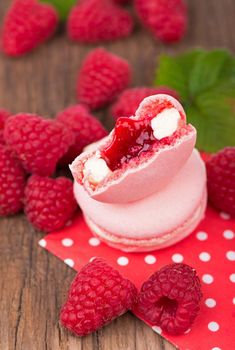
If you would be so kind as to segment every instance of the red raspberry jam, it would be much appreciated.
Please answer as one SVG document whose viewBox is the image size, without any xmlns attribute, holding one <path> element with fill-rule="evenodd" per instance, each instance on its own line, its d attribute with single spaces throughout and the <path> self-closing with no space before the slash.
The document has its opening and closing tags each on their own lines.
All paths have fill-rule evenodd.
<svg viewBox="0 0 235 350">
<path fill-rule="evenodd" d="M 140 156 L 141 153 L 149 150 L 156 141 L 153 135 L 153 131 L 150 125 L 150 119 L 138 120 L 134 120 L 127 117 L 120 117 L 117 121 L 112 142 L 101 152 L 101 156 L 106 162 L 109 168 L 113 171 L 121 167 L 123 163 L 127 163 L 132 158 Z"/>
<path fill-rule="evenodd" d="M 142 153 L 150 151 L 154 145 L 159 144 L 163 145 L 170 144 L 173 138 L 173 135 L 165 138 L 159 141 L 154 137 L 152 128 L 151 127 L 151 120 L 165 109 L 175 107 L 168 101 L 164 101 L 164 102 L 156 104 L 146 108 L 147 115 L 141 119 L 133 119 L 126 117 L 118 117 L 114 130 L 113 138 L 110 144 L 101 151 L 101 156 L 106 162 L 111 171 L 119 169 L 124 163 L 128 163 L 132 158 L 139 157 Z M 183 115 L 181 120 L 184 120 Z"/>
</svg>

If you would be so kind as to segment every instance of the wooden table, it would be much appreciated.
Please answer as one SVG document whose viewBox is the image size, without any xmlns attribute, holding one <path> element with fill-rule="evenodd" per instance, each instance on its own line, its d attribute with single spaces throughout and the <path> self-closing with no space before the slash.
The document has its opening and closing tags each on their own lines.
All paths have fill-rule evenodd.
<svg viewBox="0 0 235 350">
<path fill-rule="evenodd" d="M 65 291 L 76 273 L 56 258 L 39 247 L 37 242 L 44 235 L 35 231 L 22 214 L 14 217 L 0 219 L 0 350 L 55 350 L 59 349 L 104 350 L 141 350 L 174 349 L 174 347 L 165 341 L 148 327 L 131 314 L 126 314 L 103 329 L 83 339 L 79 339 L 70 335 L 59 326 L 58 317 L 59 309 L 65 298 Z M 22 111 L 34 112 L 51 117 L 66 106 L 75 102 L 74 90 L 76 75 L 82 60 L 91 47 L 70 43 L 62 31 L 56 38 L 32 53 L 20 59 L 10 59 L 0 55 L 0 107 L 10 109 L 13 113 Z M 134 69 L 133 85 L 148 85 L 152 83 L 157 60 L 160 53 L 177 53 L 196 46 L 201 46 L 206 48 L 225 47 L 235 52 L 234 18 L 235 10 L 235 0 L 230 0 L 189 0 L 190 18 L 189 31 L 185 40 L 174 46 L 165 46 L 153 40 L 147 32 L 138 27 L 132 36 L 125 40 L 105 45 L 108 49 L 128 59 Z M 0 0 L 0 21 L 9 4 L 11 0 Z M 112 123 L 107 112 L 99 112 L 98 117 L 110 127 Z"/>
</svg>

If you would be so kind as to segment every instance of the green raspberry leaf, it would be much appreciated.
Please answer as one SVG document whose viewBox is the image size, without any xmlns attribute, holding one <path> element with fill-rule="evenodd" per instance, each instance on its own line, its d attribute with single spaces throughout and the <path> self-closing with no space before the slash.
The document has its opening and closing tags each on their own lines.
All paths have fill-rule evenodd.
<svg viewBox="0 0 235 350">
<path fill-rule="evenodd" d="M 190 92 L 188 87 L 189 85 L 189 75 L 193 65 L 194 61 L 202 54 L 202 50 L 195 50 L 176 57 L 174 57 L 163 55 L 160 57 L 160 61 L 155 82 L 155 84 L 159 86 L 164 85 L 171 87 L 178 91 L 181 97 L 182 101 L 187 102 L 190 97 Z"/>
<path fill-rule="evenodd" d="M 167 56 L 161 56 L 159 67 L 156 73 L 155 85 L 165 85 L 177 90 L 181 97 L 182 102 L 186 111 L 188 121 L 196 127 L 198 132 L 197 141 L 197 147 L 201 150 L 209 152 L 215 152 L 224 147 L 229 146 L 235 146 L 235 59 L 230 53 L 225 50 L 214 50 L 209 52 L 202 50 L 193 50 L 193 51 L 173 57 Z"/>
<path fill-rule="evenodd" d="M 190 74 L 189 85 L 189 89 L 192 96 L 199 94 L 214 85 L 221 76 L 223 76 L 223 72 L 230 57 L 229 53 L 223 50 L 213 50 L 215 51 L 206 52 L 202 53 L 197 59 L 194 64 L 192 70 Z"/>
<path fill-rule="evenodd" d="M 189 75 L 196 60 L 198 60 L 204 53 L 204 51 L 199 49 L 195 49 L 195 50 L 187 52 L 176 57 L 175 58 L 178 63 L 182 68 L 183 72 L 186 76 L 187 84 L 188 82 Z"/>
<path fill-rule="evenodd" d="M 204 140 L 206 140 L 206 135 L 205 118 L 196 107 L 190 106 L 192 107 L 186 107 L 185 110 L 187 116 L 187 120 L 197 129 L 197 147 L 201 150 L 205 150 L 206 148 Z"/>
<path fill-rule="evenodd" d="M 39 0 L 42 2 L 50 4 L 54 6 L 58 13 L 61 21 L 65 22 L 67 18 L 71 9 L 77 2 L 77 0 Z"/>
<path fill-rule="evenodd" d="M 188 97 L 188 95 L 187 82 L 181 66 L 178 63 L 173 57 L 162 55 L 160 58 L 160 64 L 159 69 L 157 73 L 156 85 L 163 86 L 167 86 L 171 87 L 177 91 L 180 95 L 183 101 L 187 101 Z"/>
</svg>

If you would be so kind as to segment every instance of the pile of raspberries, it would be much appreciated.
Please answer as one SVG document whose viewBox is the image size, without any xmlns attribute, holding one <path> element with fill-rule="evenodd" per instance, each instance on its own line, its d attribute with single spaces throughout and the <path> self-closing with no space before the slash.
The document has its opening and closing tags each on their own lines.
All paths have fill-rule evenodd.
<svg viewBox="0 0 235 350">
<path fill-rule="evenodd" d="M 23 209 L 28 219 L 33 225 L 37 229 L 49 232 L 60 229 L 71 219 L 77 208 L 76 202 L 73 195 L 73 185 L 72 180 L 63 176 L 56 178 L 56 170 L 62 167 L 68 169 L 68 165 L 81 153 L 84 147 L 91 143 L 100 140 L 109 133 L 91 112 L 112 103 L 111 111 L 115 119 L 121 115 L 128 116 L 133 115 L 142 99 L 147 96 L 158 93 L 167 93 L 177 97 L 177 92 L 164 87 L 153 88 L 141 87 L 127 89 L 131 79 L 131 68 L 128 62 L 122 58 L 109 52 L 102 48 L 97 48 L 90 52 L 83 62 L 77 78 L 76 91 L 78 104 L 68 107 L 56 115 L 54 119 L 47 119 L 38 115 L 27 113 L 20 113 L 13 115 L 4 110 L 0 110 L 0 217 L 15 214 Z"/>
<path fill-rule="evenodd" d="M 186 32 L 188 21 L 188 14 L 186 5 L 184 0 L 81 0 L 72 8 L 67 21 L 67 36 L 72 40 L 76 42 L 92 44 L 103 42 L 112 41 L 127 37 L 131 34 L 135 26 L 135 18 L 138 18 L 141 24 L 151 32 L 153 37 L 165 43 L 173 43 L 182 39 Z M 59 16 L 55 8 L 50 4 L 50 0 L 46 3 L 39 0 L 13 0 L 12 4 L 5 16 L 3 26 L 1 32 L 1 47 L 3 52 L 7 55 L 15 57 L 20 56 L 29 52 L 53 36 L 56 32 L 59 22 Z M 133 5 L 134 11 L 129 11 L 123 7 L 126 5 Z"/>
<path fill-rule="evenodd" d="M 62 228 L 73 215 L 77 209 L 77 205 L 73 195 L 73 184 L 71 180 L 63 176 L 55 178 L 56 168 L 62 167 L 74 157 L 74 153 L 79 154 L 84 145 L 103 137 L 108 133 L 100 122 L 92 116 L 86 105 L 79 104 L 67 108 L 56 116 L 55 120 L 46 119 L 38 115 L 26 113 L 19 113 L 15 115 L 11 115 L 4 110 L 0 110 L 0 166 L 1 170 L 0 177 L 0 216 L 5 216 L 17 213 L 23 209 L 29 220 L 38 230 L 51 231 Z"/>
</svg>

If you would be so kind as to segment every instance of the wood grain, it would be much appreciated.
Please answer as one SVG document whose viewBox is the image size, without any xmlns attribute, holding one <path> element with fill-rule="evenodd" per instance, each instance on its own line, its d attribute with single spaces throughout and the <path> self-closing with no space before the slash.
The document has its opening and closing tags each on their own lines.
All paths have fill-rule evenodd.
<svg viewBox="0 0 235 350">
<path fill-rule="evenodd" d="M 37 242 L 43 235 L 32 228 L 23 215 L 0 219 L 0 350 L 74 350 L 164 350 L 171 350 L 175 348 L 164 340 L 131 314 L 126 314 L 103 329 L 94 334 L 82 339 L 75 338 L 62 329 L 58 323 L 58 315 L 60 307 L 65 298 L 65 290 L 75 274 L 73 270 L 67 267 L 56 258 L 37 246 Z M 60 110 L 66 106 L 75 102 L 74 90 L 76 75 L 82 60 L 91 47 L 74 44 L 68 41 L 62 30 L 57 37 L 31 54 L 19 59 L 10 59 L 2 55 L 0 57 L 0 106 L 15 112 L 23 111 L 40 113 L 51 118 Z M 152 83 L 156 63 L 160 53 L 177 53 L 196 46 L 208 48 L 225 47 L 235 52 L 234 20 L 235 6 L 235 0 L 190 0 L 189 4 L 190 14 L 190 22 L 188 34 L 184 41 L 174 46 L 165 46 L 155 41 L 142 28 L 137 28 L 130 38 L 106 45 L 108 49 L 128 59 L 133 67 L 133 85 L 148 85 Z M 107 126 L 111 128 L 112 122 L 106 110 L 96 114 Z M 0 22 L 9 4 L 11 0 L 0 0 Z"/>
</svg>

